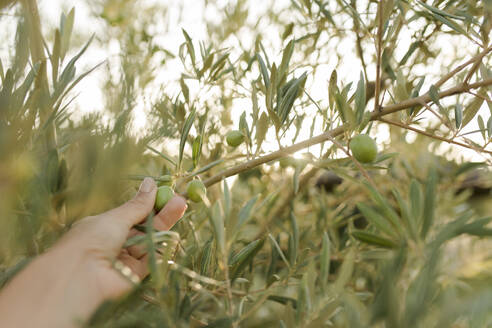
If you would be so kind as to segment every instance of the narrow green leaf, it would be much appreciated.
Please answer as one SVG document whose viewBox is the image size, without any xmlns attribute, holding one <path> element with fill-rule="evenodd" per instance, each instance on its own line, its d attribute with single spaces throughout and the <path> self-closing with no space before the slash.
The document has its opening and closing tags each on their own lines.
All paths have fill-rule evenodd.
<svg viewBox="0 0 492 328">
<path fill-rule="evenodd" d="M 215 55 L 215 53 L 211 53 L 205 60 L 203 64 L 202 68 L 199 72 L 199 77 L 203 76 L 204 73 L 210 68 L 213 63 Z"/>
<path fill-rule="evenodd" d="M 94 34 L 91 37 L 77 54 L 68 62 L 60 76 L 59 81 L 63 86 L 57 85 L 51 99 L 57 99 L 58 97 L 63 91 L 70 81 L 74 78 L 75 74 L 75 64 L 79 59 L 85 52 L 91 43 L 94 38 Z M 92 71 L 94 69 L 94 68 L 90 70 Z M 100 65 L 96 65 L 96 67 Z"/>
<path fill-rule="evenodd" d="M 297 307 L 297 300 L 293 298 L 284 296 L 276 295 L 269 295 L 267 298 L 267 299 L 284 305 L 291 304 L 294 309 L 298 308 Z"/>
<path fill-rule="evenodd" d="M 187 30 L 182 29 L 182 32 L 186 40 L 186 43 L 187 49 L 191 59 L 193 67 L 196 69 L 195 60 L 196 60 L 195 55 L 195 50 L 191 39 L 189 35 L 186 31 Z"/>
<path fill-rule="evenodd" d="M 223 69 L 227 62 L 227 60 L 229 57 L 230 53 L 226 53 L 222 55 L 221 55 L 213 65 L 210 70 L 210 75 L 212 79 L 213 80 L 217 79 L 212 77 L 217 77 L 218 73 Z"/>
<path fill-rule="evenodd" d="M 12 68 L 15 77 L 23 76 L 24 71 L 29 59 L 29 30 L 26 23 L 22 20 L 19 20 L 17 26 L 15 38 L 15 56 L 13 59 L 13 64 Z"/>
<path fill-rule="evenodd" d="M 277 91 L 277 69 L 275 63 L 274 63 L 270 71 L 270 81 L 269 86 L 270 87 L 266 88 L 265 99 L 266 105 L 268 110 L 273 110 L 273 99 L 275 98 Z M 278 102 L 282 95 L 280 94 L 281 95 L 277 95 L 277 102 Z"/>
<path fill-rule="evenodd" d="M 320 273 L 319 277 L 321 284 L 324 289 L 327 287 L 330 268 L 331 256 L 331 249 L 330 240 L 326 231 L 325 231 L 323 235 L 323 237 L 320 258 Z"/>
<path fill-rule="evenodd" d="M 179 240 L 179 235 L 177 232 L 171 231 L 158 231 L 152 233 L 152 239 L 156 245 L 163 242 L 167 240 Z M 125 248 L 142 243 L 147 240 L 148 236 L 146 235 L 135 235 L 137 236 L 130 237 L 125 243 L 123 247 L 124 248 Z"/>
<path fill-rule="evenodd" d="M 61 58 L 61 38 L 60 31 L 57 29 L 55 32 L 55 38 L 54 42 L 51 56 L 52 76 L 53 81 L 55 86 L 58 78 L 58 72 L 60 64 Z"/>
<path fill-rule="evenodd" d="M 294 47 L 294 40 L 291 40 L 287 45 L 284 50 L 282 59 L 281 63 L 279 67 L 279 83 L 283 83 L 282 82 L 287 75 L 288 74 L 289 64 L 293 53 Z"/>
<path fill-rule="evenodd" d="M 225 254 L 225 237 L 224 220 L 222 215 L 220 211 L 219 203 L 215 203 L 212 208 L 209 216 L 214 233 L 218 249 L 222 255 Z"/>
<path fill-rule="evenodd" d="M 375 189 L 369 183 L 365 182 L 363 183 L 369 191 L 371 197 L 378 205 L 382 211 L 382 214 L 391 222 L 393 226 L 401 235 L 405 235 L 399 219 L 398 215 L 391 206 L 385 198 Z"/>
<path fill-rule="evenodd" d="M 463 116 L 464 116 L 462 124 L 462 128 L 464 128 L 475 116 L 478 112 L 484 101 L 482 98 L 476 97 L 468 106 L 464 111 Z"/>
<path fill-rule="evenodd" d="M 296 216 L 291 212 L 290 215 L 290 221 L 292 232 L 292 247 L 290 253 L 289 251 L 291 265 L 295 265 L 297 261 L 297 256 L 299 252 L 299 233 Z"/>
<path fill-rule="evenodd" d="M 183 78 L 181 78 L 179 82 L 180 82 L 180 84 L 181 90 L 186 102 L 188 102 L 190 101 L 189 94 L 189 89 L 185 82 Z"/>
<path fill-rule="evenodd" d="M 426 183 L 426 187 L 424 203 L 424 207 L 423 218 L 421 228 L 421 234 L 422 238 L 426 237 L 429 230 L 432 225 L 434 220 L 435 206 L 436 206 L 435 201 L 436 190 L 437 178 L 437 174 L 435 170 L 431 169 L 428 176 Z"/>
<path fill-rule="evenodd" d="M 302 278 L 298 287 L 297 309 L 297 323 L 299 324 L 303 322 L 310 312 L 311 308 L 311 298 L 310 291 L 308 287 L 307 274 L 304 274 Z"/>
<path fill-rule="evenodd" d="M 262 112 L 262 113 L 256 125 L 256 154 L 258 154 L 261 149 L 262 144 L 265 139 L 269 126 L 269 119 L 265 112 Z"/>
<path fill-rule="evenodd" d="M 76 7 L 72 8 L 67 16 L 63 15 L 62 16 L 60 28 L 61 41 L 60 44 L 60 58 L 62 62 L 68 52 L 70 40 L 72 33 L 74 23 L 75 13 L 75 8 Z"/>
<path fill-rule="evenodd" d="M 361 71 L 360 76 L 360 77 L 355 94 L 355 103 L 356 121 L 359 125 L 362 121 L 366 104 L 366 89 L 364 77 L 362 72 Z"/>
<path fill-rule="evenodd" d="M 297 194 L 299 190 L 299 177 L 303 169 L 303 166 L 299 165 L 296 165 L 295 167 L 295 171 L 293 177 L 293 188 L 294 194 Z"/>
<path fill-rule="evenodd" d="M 420 94 L 421 89 L 425 81 L 425 76 L 423 76 L 419 81 L 412 91 L 411 97 L 414 98 L 419 96 Z M 413 107 L 406 111 L 410 115 L 418 114 L 414 112 L 421 107 L 422 106 L 416 106 L 414 107 Z"/>
<path fill-rule="evenodd" d="M 172 159 L 172 158 L 167 155 L 166 155 L 152 147 L 148 145 L 147 144 L 146 148 L 155 153 L 175 166 L 178 164 Z"/>
<path fill-rule="evenodd" d="M 412 218 L 414 222 L 420 222 L 420 220 L 422 212 L 422 195 L 419 183 L 414 179 L 412 179 L 410 186 L 410 194 L 411 208 L 411 212 Z"/>
<path fill-rule="evenodd" d="M 204 166 L 191 174 L 190 177 L 193 177 L 200 174 L 205 172 L 214 167 L 224 162 L 224 160 L 222 159 L 218 159 Z"/>
<path fill-rule="evenodd" d="M 283 124 L 287 119 L 292 108 L 295 100 L 298 97 L 300 89 L 305 82 L 307 77 L 306 73 L 303 73 L 299 78 L 294 81 L 287 91 L 280 104 L 278 111 L 280 119 Z"/>
<path fill-rule="evenodd" d="M 399 66 L 404 66 L 408 60 L 415 51 L 417 49 L 418 49 L 422 41 L 415 41 L 410 44 L 409 48 L 399 63 Z"/>
<path fill-rule="evenodd" d="M 492 116 L 490 117 L 489 118 L 487 122 L 487 132 L 488 138 L 491 138 L 492 136 Z"/>
<path fill-rule="evenodd" d="M 224 213 L 226 218 L 228 218 L 230 214 L 231 210 L 231 197 L 230 190 L 228 186 L 227 181 L 225 178 L 223 181 L 223 189 L 224 209 Z"/>
<path fill-rule="evenodd" d="M 429 90 L 429 95 L 432 101 L 441 108 L 442 108 L 442 106 L 439 100 L 439 90 L 434 86 L 436 85 L 431 85 L 430 89 Z"/>
<path fill-rule="evenodd" d="M 213 239 L 209 239 L 205 244 L 203 248 L 203 250 L 200 261 L 200 274 L 205 276 L 209 274 L 209 271 L 214 259 L 213 255 Z"/>
<path fill-rule="evenodd" d="M 389 239 L 370 232 L 365 231 L 361 230 L 355 230 L 351 233 L 354 238 L 355 238 L 360 241 L 368 244 L 377 246 L 385 248 L 396 248 L 397 244 L 393 241 Z"/>
<path fill-rule="evenodd" d="M 354 267 L 355 259 L 355 252 L 354 248 L 350 248 L 348 252 L 344 255 L 344 260 L 340 269 L 339 270 L 338 276 L 335 281 L 333 288 L 335 293 L 339 293 L 343 291 L 344 286 L 349 282 L 352 276 Z"/>
<path fill-rule="evenodd" d="M 237 231 L 248 221 L 251 216 L 251 212 L 259 197 L 259 195 L 256 195 L 256 196 L 249 200 L 240 210 L 238 214 L 238 220 L 235 229 L 235 231 Z"/>
<path fill-rule="evenodd" d="M 456 127 L 458 130 L 461 126 L 463 118 L 463 109 L 462 105 L 457 103 L 454 108 L 455 110 L 455 121 Z"/>
<path fill-rule="evenodd" d="M 288 261 L 279 245 L 273 236 L 269 233 L 268 236 L 272 245 L 272 247 L 275 247 L 277 251 L 281 258 L 289 269 L 290 269 L 290 264 Z"/>
<path fill-rule="evenodd" d="M 267 286 L 269 286 L 276 281 L 277 281 L 278 276 L 275 275 L 277 270 L 277 264 L 279 256 L 279 253 L 277 249 L 270 240 L 271 245 L 270 260 L 268 268 L 266 275 L 266 278 Z"/>
<path fill-rule="evenodd" d="M 196 167 L 198 164 L 201 154 L 203 140 L 201 135 L 195 138 L 192 147 L 192 157 L 193 167 Z"/>
<path fill-rule="evenodd" d="M 231 275 L 231 279 L 233 280 L 238 277 L 239 274 L 243 271 L 245 267 L 253 261 L 253 259 L 263 246 L 264 242 L 264 239 L 259 239 L 250 243 L 242 249 L 232 257 L 229 263 L 230 267 L 232 267 Z"/>
<path fill-rule="evenodd" d="M 418 235 L 417 231 L 418 221 L 415 221 L 413 216 L 411 214 L 409 208 L 407 204 L 403 199 L 398 191 L 399 190 L 393 189 L 392 191 L 398 203 L 398 204 L 403 221 L 404 220 L 407 227 L 410 232 L 410 235 L 413 240 L 416 240 Z"/>
<path fill-rule="evenodd" d="M 472 235 L 481 237 L 492 236 L 492 229 L 486 228 L 487 225 L 492 221 L 492 217 L 486 217 L 484 218 L 478 219 L 472 222 L 465 225 L 459 229 L 459 233 L 464 233 Z"/>
<path fill-rule="evenodd" d="M 331 75 L 330 77 L 328 91 L 329 100 L 329 104 L 330 108 L 334 108 L 335 100 L 335 96 L 337 92 L 338 89 L 337 84 L 337 71 L 335 70 L 333 70 Z"/>
<path fill-rule="evenodd" d="M 390 236 L 394 236 L 396 235 L 390 221 L 368 206 L 363 203 L 357 203 L 357 207 L 363 216 L 378 229 L 382 232 Z"/>
<path fill-rule="evenodd" d="M 399 70 L 396 74 L 396 79 L 397 81 L 395 91 L 395 96 L 401 101 L 408 99 L 410 96 L 407 89 L 407 81 L 405 77 L 401 71 Z"/>
<path fill-rule="evenodd" d="M 179 169 L 181 166 L 184 153 L 184 149 L 189 133 L 194 121 L 196 114 L 196 109 L 193 109 L 189 115 L 188 116 L 183 126 L 181 133 L 179 152 L 178 167 Z"/>
<path fill-rule="evenodd" d="M 15 104 L 14 106 L 18 108 L 23 106 L 27 95 L 33 83 L 39 69 L 40 65 L 41 64 L 37 63 L 33 67 L 29 72 L 21 86 L 13 93 L 12 97 L 14 98 Z"/>
<path fill-rule="evenodd" d="M 484 121 L 481 115 L 478 115 L 477 120 L 480 132 L 484 140 L 486 141 L 486 130 Z"/>
<path fill-rule="evenodd" d="M 267 91 L 270 86 L 270 80 L 267 67 L 266 66 L 262 58 L 259 54 L 256 54 L 256 57 L 258 61 L 260 67 L 260 71 L 263 77 L 264 84 Z"/>
<path fill-rule="evenodd" d="M 465 30 L 459 25 L 455 22 L 441 15 L 440 15 L 433 12 L 431 14 L 433 17 L 449 27 L 453 30 L 460 34 L 461 34 L 469 38 L 470 38 Z"/>
<path fill-rule="evenodd" d="M 5 79 L 4 70 L 3 64 L 0 58 L 0 78 L 3 85 L 4 81 L 4 77 Z"/>
</svg>

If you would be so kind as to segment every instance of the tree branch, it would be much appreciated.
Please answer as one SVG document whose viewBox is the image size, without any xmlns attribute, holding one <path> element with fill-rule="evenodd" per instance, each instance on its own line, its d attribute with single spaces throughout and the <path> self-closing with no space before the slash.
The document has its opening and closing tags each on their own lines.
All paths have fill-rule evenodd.
<svg viewBox="0 0 492 328">
<path fill-rule="evenodd" d="M 330 140 L 349 130 L 350 126 L 344 123 L 343 125 L 314 137 L 281 149 L 268 154 L 237 165 L 224 170 L 213 176 L 205 180 L 204 184 L 208 187 L 217 183 L 228 177 L 261 165 L 278 159 L 294 153 L 305 148 Z M 420 106 L 422 102 L 427 103 L 432 101 L 429 95 L 426 94 L 415 98 L 408 99 L 399 103 L 383 107 L 381 111 L 372 112 L 370 120 L 374 121 L 386 115 L 416 106 Z M 492 78 L 470 84 L 461 84 L 439 93 L 439 98 L 443 98 L 462 93 L 472 89 L 476 89 L 482 87 L 492 85 Z"/>
<path fill-rule="evenodd" d="M 474 147 L 468 145 L 454 140 L 439 136 L 433 134 L 416 128 L 410 126 L 410 125 L 399 122 L 383 119 L 385 118 L 379 118 L 378 121 L 385 123 L 403 128 L 431 138 L 452 144 L 453 144 L 476 151 L 486 153 L 492 155 L 492 151 L 490 151 L 483 149 L 478 149 Z"/>
</svg>

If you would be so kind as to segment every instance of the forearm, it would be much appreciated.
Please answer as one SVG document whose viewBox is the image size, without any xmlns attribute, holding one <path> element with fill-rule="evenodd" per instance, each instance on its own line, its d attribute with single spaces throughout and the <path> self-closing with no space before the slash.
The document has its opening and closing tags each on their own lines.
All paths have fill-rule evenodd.
<svg viewBox="0 0 492 328">
<path fill-rule="evenodd" d="M 0 327 L 37 327 L 41 328 L 74 327 L 80 326 L 81 318 L 88 317 L 87 308 L 80 312 L 79 307 L 73 303 L 75 299 L 79 303 L 84 296 L 83 289 L 89 286 L 79 286 L 76 280 L 83 266 L 83 259 L 72 254 L 65 254 L 67 250 L 55 248 L 35 259 L 10 281 L 4 289 L 0 291 Z M 74 297 L 74 293 L 78 294 L 79 298 Z"/>
</svg>

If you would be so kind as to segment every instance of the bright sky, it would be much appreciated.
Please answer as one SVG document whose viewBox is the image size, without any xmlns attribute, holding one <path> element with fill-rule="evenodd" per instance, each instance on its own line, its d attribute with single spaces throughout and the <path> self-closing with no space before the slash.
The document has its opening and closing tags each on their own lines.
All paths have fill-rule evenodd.
<svg viewBox="0 0 492 328">
<path fill-rule="evenodd" d="M 203 17 L 218 17 L 219 15 L 209 8 L 205 9 L 204 1 L 194 0 L 169 0 L 164 2 L 169 6 L 169 10 L 161 30 L 164 31 L 157 41 L 176 53 L 179 46 L 184 40 L 180 28 L 187 30 L 194 40 L 207 40 L 206 30 Z M 103 23 L 92 16 L 86 2 L 65 0 L 42 0 L 39 4 L 45 32 L 52 31 L 54 26 L 58 26 L 61 13 L 75 6 L 76 14 L 74 30 L 83 31 L 88 37 L 93 33 L 97 36 L 104 27 Z M 101 70 L 88 76 L 77 88 L 79 95 L 76 101 L 76 106 L 82 111 L 98 111 L 103 110 L 104 104 L 101 84 L 103 80 L 105 71 Z M 354 41 L 347 38 L 342 42 L 330 44 L 346 54 L 338 68 L 338 78 L 346 83 L 351 82 L 357 83 L 361 69 L 361 65 L 353 49 Z M 91 46 L 86 54 L 82 57 L 81 64 L 76 68 L 79 73 L 105 60 L 109 60 L 110 65 L 118 65 L 114 59 L 118 57 L 120 49 L 117 42 L 112 42 L 105 47 Z M 327 81 L 337 62 L 333 55 L 326 64 L 319 67 L 317 73 L 308 80 L 308 91 L 315 100 L 327 99 Z M 165 71 L 157 72 L 154 86 L 167 85 L 169 81 L 174 81 L 179 77 L 182 69 L 179 63 L 175 65 L 166 65 Z M 440 38 L 437 47 L 452 47 L 457 49 L 459 55 L 473 55 L 475 50 L 462 47 L 462 42 L 469 43 L 458 37 L 447 37 Z M 448 68 L 446 64 L 455 53 L 451 50 L 448 56 L 444 55 L 436 59 L 435 65 L 419 73 L 423 75 L 434 76 L 443 75 L 442 68 Z M 135 124 L 137 129 L 146 126 L 146 103 L 140 100 L 135 109 Z M 461 148 L 453 148 L 455 156 L 464 158 L 468 160 L 483 160 L 482 156 L 470 150 Z M 232 117 L 237 119 L 245 108 L 252 108 L 249 99 L 235 99 Z M 267 50 L 269 56 L 280 60 L 280 54 L 281 46 L 276 38 L 272 38 L 272 48 Z M 251 0 L 253 13 L 252 20 L 264 11 L 264 0 Z M 312 120 L 306 119 L 298 141 L 309 137 Z M 396 58 L 401 58 L 408 48 L 408 42 L 403 38 L 402 44 L 396 48 Z M 377 141 L 382 142 L 388 138 L 388 129 L 384 126 L 377 131 Z M 6 26 L 6 35 L 11 37 L 16 30 L 0 19 L 1 27 Z M 7 58 L 8 50 L 3 42 L 0 46 L 0 58 Z M 276 142 L 272 142 L 265 145 L 267 151 L 273 150 L 277 148 Z M 485 120 L 489 118 L 488 110 L 485 105 L 481 112 Z M 282 8 L 290 0 L 279 0 L 274 3 Z M 434 80 L 428 77 L 422 90 L 426 90 Z M 401 36 L 407 36 L 409 41 L 413 31 L 404 30 Z M 369 67 L 368 73 L 370 77 L 375 77 L 375 67 Z M 477 125 L 474 121 L 466 128 L 470 130 L 477 129 Z M 187 15 L 179 16 L 179 10 L 182 5 Z M 319 147 L 313 147 L 309 150 L 317 155 Z M 475 140 L 481 143 L 483 138 L 477 133 Z M 443 152 L 450 147 L 443 144 L 439 151 Z M 314 107 L 305 109 L 307 113 L 314 113 Z M 249 35 L 240 35 L 242 39 L 248 40 Z M 321 132 L 319 123 L 314 134 Z M 153 3 L 157 1 L 147 0 L 143 3 Z M 366 49 L 370 55 L 375 49 Z M 292 134 L 287 136 L 287 140 L 291 140 Z M 264 26 L 264 31 L 269 28 Z"/>
</svg>

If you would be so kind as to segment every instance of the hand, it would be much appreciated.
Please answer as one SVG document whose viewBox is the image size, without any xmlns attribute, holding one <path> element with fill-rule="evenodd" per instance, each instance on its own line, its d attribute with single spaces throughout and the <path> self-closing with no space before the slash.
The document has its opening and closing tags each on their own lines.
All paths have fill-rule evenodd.
<svg viewBox="0 0 492 328">
<path fill-rule="evenodd" d="M 134 279 L 142 279 L 148 274 L 147 263 L 148 257 L 145 246 L 137 245 L 122 249 L 127 238 L 142 233 L 132 228 L 135 224 L 142 222 L 153 209 L 157 187 L 153 179 L 145 178 L 136 196 L 131 200 L 119 207 L 102 214 L 85 218 L 76 223 L 68 233 L 49 251 L 35 259 L 10 282 L 0 294 L 0 327 L 77 327 L 80 323 L 85 322 L 103 301 L 119 297 L 131 290 L 133 282 L 112 266 L 115 260 L 124 265 L 124 272 Z M 186 202 L 181 196 L 174 196 L 154 218 L 154 227 L 159 230 L 169 230 L 182 216 L 186 208 Z"/>
</svg>

